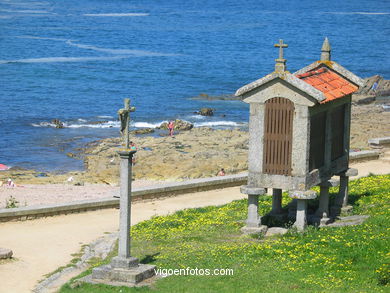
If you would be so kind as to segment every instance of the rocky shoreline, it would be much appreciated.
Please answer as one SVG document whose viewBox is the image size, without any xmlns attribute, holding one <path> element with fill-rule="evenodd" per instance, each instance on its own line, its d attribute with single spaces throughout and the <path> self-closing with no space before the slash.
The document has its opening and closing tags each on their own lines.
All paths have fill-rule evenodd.
<svg viewBox="0 0 390 293">
<path fill-rule="evenodd" d="M 176 125 L 180 127 L 173 137 L 168 137 L 168 131 L 163 130 L 165 125 L 160 126 L 164 136 L 144 136 L 151 132 L 147 128 L 139 130 L 132 134 L 132 139 L 136 144 L 138 150 L 133 170 L 135 179 L 179 181 L 189 179 L 215 176 L 220 169 L 224 168 L 227 174 L 234 174 L 247 170 L 248 132 L 241 129 L 219 130 L 204 127 L 194 128 L 190 125 L 176 121 Z M 0 172 L 0 182 L 5 182 L 8 178 L 12 178 L 16 184 L 43 184 L 70 183 L 74 185 L 82 185 L 86 183 L 93 183 L 117 185 L 119 176 L 119 162 L 116 151 L 120 146 L 120 138 L 109 138 L 90 143 L 76 157 L 83 158 L 85 165 L 85 170 L 59 174 L 43 173 L 31 170 L 15 169 Z M 368 149 L 368 139 L 378 137 L 390 136 L 390 112 L 386 111 L 379 105 L 373 103 L 369 104 L 363 104 L 354 102 L 352 108 L 351 137 L 351 150 Z M 366 89 L 365 95 L 370 94 L 370 90 Z"/>
</svg>

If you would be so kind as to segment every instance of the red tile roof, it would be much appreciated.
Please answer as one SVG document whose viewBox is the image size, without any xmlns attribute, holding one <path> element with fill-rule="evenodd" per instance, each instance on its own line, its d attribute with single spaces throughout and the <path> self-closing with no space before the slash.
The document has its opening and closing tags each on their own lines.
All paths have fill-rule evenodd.
<svg viewBox="0 0 390 293">
<path fill-rule="evenodd" d="M 326 99 L 320 103 L 325 103 L 329 101 L 341 98 L 354 92 L 358 90 L 358 86 L 351 83 L 345 79 L 340 75 L 326 67 L 321 67 L 296 76 L 302 80 L 324 93 Z"/>
</svg>

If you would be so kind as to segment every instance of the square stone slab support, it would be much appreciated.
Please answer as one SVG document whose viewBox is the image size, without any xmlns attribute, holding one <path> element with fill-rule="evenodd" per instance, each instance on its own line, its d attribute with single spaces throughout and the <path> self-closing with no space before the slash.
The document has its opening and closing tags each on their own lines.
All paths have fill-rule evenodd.
<svg viewBox="0 0 390 293">
<path fill-rule="evenodd" d="M 271 214 L 276 215 L 281 214 L 282 212 L 282 189 L 278 189 L 274 188 L 273 190 L 272 201 L 272 207 Z"/>
<path fill-rule="evenodd" d="M 289 194 L 290 197 L 296 199 L 297 201 L 296 221 L 295 221 L 294 225 L 297 229 L 299 231 L 304 231 L 307 226 L 307 200 L 316 198 L 317 196 L 316 192 L 311 190 L 303 191 L 298 191 L 290 191 Z"/>
</svg>

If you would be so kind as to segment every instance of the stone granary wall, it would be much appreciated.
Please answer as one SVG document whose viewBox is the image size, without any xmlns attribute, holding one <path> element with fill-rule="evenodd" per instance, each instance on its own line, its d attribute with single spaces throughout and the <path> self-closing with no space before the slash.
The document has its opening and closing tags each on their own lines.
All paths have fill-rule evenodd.
<svg viewBox="0 0 390 293">
<path fill-rule="evenodd" d="M 298 205 L 296 216 L 296 224 L 299 229 L 304 229 L 306 222 L 306 199 L 316 198 L 316 194 L 308 190 L 313 186 L 320 185 L 325 189 L 321 192 L 323 199 L 328 196 L 325 191 L 332 176 L 338 175 L 344 178 L 348 168 L 349 141 L 351 113 L 351 95 L 364 83 L 361 79 L 335 62 L 330 60 L 331 51 L 329 42 L 326 38 L 322 48 L 321 59 L 292 74 L 286 70 L 286 61 L 283 57 L 283 49 L 288 46 L 281 40 L 274 46 L 279 48 L 279 57 L 276 61 L 274 72 L 239 89 L 236 94 L 244 99 L 250 106 L 249 134 L 248 185 L 242 190 L 250 196 L 257 196 L 263 193 L 261 189 L 274 188 L 274 200 L 281 201 L 280 195 L 282 190 L 290 190 L 290 196 L 297 199 Z M 328 208 L 323 213 L 319 212 L 320 218 L 329 216 Z M 281 203 L 275 203 L 275 208 L 280 211 Z"/>
</svg>

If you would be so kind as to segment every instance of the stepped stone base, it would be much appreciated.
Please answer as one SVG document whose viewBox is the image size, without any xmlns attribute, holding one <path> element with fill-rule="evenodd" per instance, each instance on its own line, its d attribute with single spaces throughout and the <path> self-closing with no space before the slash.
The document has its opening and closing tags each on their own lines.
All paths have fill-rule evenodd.
<svg viewBox="0 0 390 293">
<path fill-rule="evenodd" d="M 129 268 L 121 268 L 113 267 L 110 263 L 93 269 L 92 274 L 85 277 L 81 279 L 81 281 L 94 284 L 106 284 L 114 286 L 124 286 L 131 287 L 135 286 L 141 282 L 151 278 L 155 276 L 155 270 L 156 266 L 152 265 L 142 264 Z"/>
</svg>

